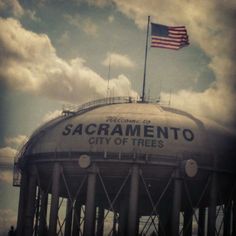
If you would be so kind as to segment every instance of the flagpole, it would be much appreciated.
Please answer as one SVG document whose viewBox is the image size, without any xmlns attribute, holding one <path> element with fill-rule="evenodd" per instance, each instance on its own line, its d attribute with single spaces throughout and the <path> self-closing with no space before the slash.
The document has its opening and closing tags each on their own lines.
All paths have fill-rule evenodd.
<svg viewBox="0 0 236 236">
<path fill-rule="evenodd" d="M 149 32 L 150 16 L 148 16 L 147 32 L 146 39 L 146 43 L 145 54 L 144 69 L 143 82 L 142 95 L 141 100 L 142 98 L 142 102 L 145 102 L 145 90 L 146 74 L 146 68 L 147 56 L 148 42 Z"/>
</svg>

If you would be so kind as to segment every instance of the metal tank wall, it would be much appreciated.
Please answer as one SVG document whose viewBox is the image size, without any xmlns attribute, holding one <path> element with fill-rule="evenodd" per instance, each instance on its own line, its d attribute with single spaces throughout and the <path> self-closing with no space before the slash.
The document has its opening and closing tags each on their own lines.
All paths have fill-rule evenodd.
<svg viewBox="0 0 236 236">
<path fill-rule="evenodd" d="M 46 124 L 35 132 L 20 153 L 18 166 L 21 170 L 21 178 L 17 230 L 17 235 L 92 235 L 178 235 L 191 236 L 236 235 L 236 201 L 235 178 L 235 136 L 213 123 L 199 119 L 185 112 L 161 106 L 157 104 L 141 104 L 133 102 L 130 98 L 114 98 L 112 99 L 90 103 L 75 111 L 67 111 L 64 115 Z"/>
</svg>

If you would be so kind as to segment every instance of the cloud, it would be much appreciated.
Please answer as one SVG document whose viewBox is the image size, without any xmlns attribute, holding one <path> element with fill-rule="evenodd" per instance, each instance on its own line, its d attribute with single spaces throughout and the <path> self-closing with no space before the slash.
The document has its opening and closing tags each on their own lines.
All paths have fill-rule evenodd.
<svg viewBox="0 0 236 236">
<path fill-rule="evenodd" d="M 51 111 L 44 115 L 43 119 L 42 117 L 42 122 L 43 124 L 47 122 L 48 121 L 49 121 L 61 115 L 62 113 L 62 111 L 60 110 L 54 110 L 56 111 Z"/>
<path fill-rule="evenodd" d="M 69 32 L 67 31 L 65 31 L 58 40 L 59 43 L 62 44 L 66 44 L 69 40 L 70 39 Z"/>
<path fill-rule="evenodd" d="M 106 93 L 107 81 L 86 65 L 84 60 L 78 57 L 67 62 L 56 55 L 56 51 L 47 35 L 34 33 L 23 28 L 19 21 L 11 18 L 5 19 L 0 18 L 0 54 L 2 55 L 0 59 L 0 79 L 4 81 L 9 88 L 18 90 L 59 100 L 77 104 L 88 100 L 92 93 L 95 97 L 100 98 L 105 97 Z M 132 90 L 130 81 L 123 75 L 122 75 L 109 81 L 117 96 L 126 96 L 128 93 L 134 97 L 138 94 Z"/>
<path fill-rule="evenodd" d="M 80 28 L 82 24 L 82 17 L 78 14 L 74 14 L 73 16 L 68 14 L 64 14 L 65 21 L 66 19 L 68 23 L 72 25 L 78 27 L 76 28 Z"/>
<path fill-rule="evenodd" d="M 20 17 L 24 15 L 24 10 L 18 1 L 19 0 L 0 0 L 0 12 L 3 11 L 7 11 L 11 13 L 14 17 Z"/>
<path fill-rule="evenodd" d="M 25 13 L 24 15 L 33 21 L 41 21 L 41 19 L 37 16 L 36 15 L 36 11 L 33 11 L 29 9 L 27 9 L 26 8 Z"/>
<path fill-rule="evenodd" d="M 92 6 L 101 7 L 101 8 L 107 6 L 107 5 L 112 3 L 112 1 L 108 0 L 87 0 L 88 4 Z"/>
<path fill-rule="evenodd" d="M 10 147 L 2 147 L 4 148 L 0 148 L 0 157 L 11 159 L 13 159 L 17 152 L 16 150 Z"/>
<path fill-rule="evenodd" d="M 28 137 L 24 135 L 18 135 L 15 137 L 6 137 L 4 141 L 5 141 L 5 144 L 9 146 L 13 146 L 18 147 L 24 144 L 28 139 Z"/>
<path fill-rule="evenodd" d="M 119 78 L 112 78 L 109 83 L 110 92 L 111 90 L 112 92 L 112 96 L 125 96 L 138 97 L 138 94 L 130 89 L 131 88 L 131 84 L 129 80 L 125 75 L 122 74 L 117 77 Z"/>
<path fill-rule="evenodd" d="M 135 65 L 132 61 L 128 56 L 129 55 L 124 55 L 116 53 L 107 53 L 107 55 L 103 62 L 102 63 L 103 65 L 108 66 L 109 66 L 109 64 L 114 67 L 122 67 L 131 68 L 135 67 Z"/>
<path fill-rule="evenodd" d="M 7 235 L 7 233 L 9 230 L 11 225 L 15 226 L 16 224 L 17 212 L 16 212 L 11 209 L 1 209 L 0 214 L 0 235 Z"/>
<path fill-rule="evenodd" d="M 36 12 L 32 10 L 23 8 L 18 0 L 0 0 L 0 12 L 6 13 L 11 16 L 18 18 L 20 18 L 24 16 L 34 21 L 40 21 L 40 18 L 36 16 Z"/>
<path fill-rule="evenodd" d="M 97 34 L 98 29 L 97 31 L 97 26 L 93 23 L 91 19 L 87 18 L 89 19 L 85 19 L 83 23 L 83 31 L 89 35 L 93 36 L 97 36 L 98 32 Z"/>
<path fill-rule="evenodd" d="M 87 35 L 93 36 L 97 36 L 98 34 L 98 32 L 97 25 L 89 18 L 84 19 L 83 17 L 78 14 L 71 15 L 67 14 L 65 14 L 64 17 L 70 25 L 71 25 L 83 30 Z"/>
<path fill-rule="evenodd" d="M 198 47 L 209 57 L 210 61 L 208 65 L 209 69 L 213 71 L 216 81 L 208 88 L 202 92 L 196 92 L 189 90 L 178 91 L 173 97 L 174 103 L 177 105 L 183 103 L 182 109 L 189 109 L 209 117 L 227 125 L 234 126 L 235 122 L 236 107 L 234 103 L 236 99 L 236 75 L 235 58 L 236 46 L 235 42 L 236 34 L 235 22 L 236 6 L 235 1 L 213 1 L 215 0 L 192 2 L 187 0 L 181 1 L 172 1 L 150 0 L 148 4 L 142 1 L 130 0 L 131 1 L 121 0 L 114 0 L 117 9 L 130 18 L 134 20 L 138 27 L 144 29 L 146 26 L 148 14 L 152 16 L 152 21 L 168 25 L 186 25 L 190 38 L 191 45 Z"/>
<path fill-rule="evenodd" d="M 0 148 L 0 164 L 12 164 L 17 153 L 17 149 L 19 149 L 27 142 L 28 138 L 27 136 L 23 135 L 18 135 L 14 137 L 6 137 L 4 138 L 4 142 L 6 146 Z"/>
<path fill-rule="evenodd" d="M 201 93 L 190 90 L 181 90 L 176 93 L 171 95 L 171 106 L 178 108 L 182 110 L 185 110 L 196 115 L 199 115 L 203 117 L 207 117 L 217 122 L 228 126 L 234 128 L 235 124 L 235 104 L 231 101 L 234 99 L 235 95 L 231 93 L 227 87 L 223 88 L 218 88 L 213 86 Z M 170 94 L 163 92 L 161 94 L 161 101 L 165 101 L 163 102 L 167 104 L 170 98 Z"/>
<path fill-rule="evenodd" d="M 8 183 L 8 184 L 12 183 L 13 179 L 13 171 L 14 157 L 16 156 L 17 150 L 14 149 L 10 147 L 2 147 L 4 148 L 0 148 L 0 182 Z M 1 222 L 0 224 L 1 226 Z"/>
<path fill-rule="evenodd" d="M 26 136 L 23 135 L 19 135 L 15 137 L 6 137 L 4 140 L 6 145 L 7 146 L 0 148 L 0 182 L 11 183 L 12 183 L 13 179 L 13 168 L 14 160 L 20 148 L 28 139 Z M 14 146 L 18 148 L 16 150 L 14 147 Z"/>
<path fill-rule="evenodd" d="M 3 182 L 8 184 L 12 184 L 13 180 L 13 171 L 11 170 L 1 170 L 0 173 L 0 182 Z"/>
<path fill-rule="evenodd" d="M 115 18 L 113 17 L 115 16 L 111 15 L 108 17 L 108 22 L 111 23 L 113 22 Z"/>
</svg>

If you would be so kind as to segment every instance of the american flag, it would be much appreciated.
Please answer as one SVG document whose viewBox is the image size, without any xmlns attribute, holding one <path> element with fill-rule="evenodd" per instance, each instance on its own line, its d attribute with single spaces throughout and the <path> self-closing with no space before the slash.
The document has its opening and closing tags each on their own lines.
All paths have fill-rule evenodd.
<svg viewBox="0 0 236 236">
<path fill-rule="evenodd" d="M 151 47 L 163 48 L 177 50 L 181 48 L 189 45 L 188 37 L 187 32 L 185 26 L 177 26 L 173 27 L 157 24 L 151 23 L 151 37 L 152 35 L 151 42 Z"/>
</svg>

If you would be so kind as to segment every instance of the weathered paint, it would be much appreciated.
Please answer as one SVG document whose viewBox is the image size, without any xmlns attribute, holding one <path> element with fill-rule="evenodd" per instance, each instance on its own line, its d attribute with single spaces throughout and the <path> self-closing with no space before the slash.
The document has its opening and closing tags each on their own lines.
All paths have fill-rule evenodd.
<svg viewBox="0 0 236 236">
<path fill-rule="evenodd" d="M 218 145 L 214 145 L 218 148 L 223 144 L 220 135 L 223 131 L 222 128 L 211 123 L 211 129 L 217 134 L 212 137 L 207 127 L 208 123 L 205 124 L 200 120 L 184 112 L 169 109 L 164 109 L 160 106 L 155 104 L 115 104 L 94 109 L 80 115 L 76 115 L 64 120 L 40 137 L 30 150 L 31 153 L 44 153 L 58 151 L 111 152 L 123 152 L 127 153 L 132 152 L 150 154 L 173 155 L 177 155 L 187 151 L 193 153 L 204 154 L 210 151 L 209 146 L 213 138 L 218 140 Z"/>
</svg>

